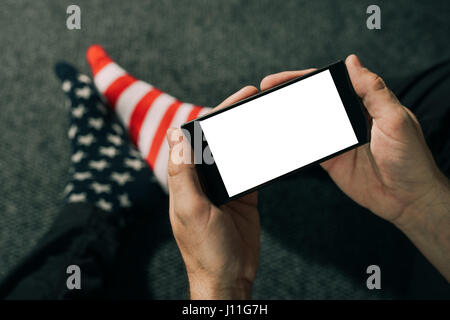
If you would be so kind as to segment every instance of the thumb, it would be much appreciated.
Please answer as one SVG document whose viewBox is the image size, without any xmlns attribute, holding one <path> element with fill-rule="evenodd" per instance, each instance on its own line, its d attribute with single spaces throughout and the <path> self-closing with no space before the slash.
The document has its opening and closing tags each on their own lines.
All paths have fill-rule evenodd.
<svg viewBox="0 0 450 320">
<path fill-rule="evenodd" d="M 346 64 L 353 87 L 365 106 L 371 117 L 375 119 L 387 118 L 393 113 L 403 109 L 399 102 L 393 93 L 387 88 L 383 79 L 376 74 L 363 67 L 359 59 L 356 55 L 353 54 L 346 58 Z"/>
<path fill-rule="evenodd" d="M 185 205 L 200 197 L 206 198 L 201 188 L 195 168 L 191 146 L 180 129 L 170 128 L 167 132 L 166 136 L 170 149 L 168 165 L 168 180 L 170 197 L 174 199 L 175 201 Z"/>
</svg>

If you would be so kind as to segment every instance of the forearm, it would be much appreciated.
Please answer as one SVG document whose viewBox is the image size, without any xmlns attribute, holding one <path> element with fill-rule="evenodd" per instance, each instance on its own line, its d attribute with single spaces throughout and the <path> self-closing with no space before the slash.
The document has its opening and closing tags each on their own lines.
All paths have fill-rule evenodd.
<svg viewBox="0 0 450 320">
<path fill-rule="evenodd" d="M 441 175 L 438 180 L 435 190 L 419 204 L 418 204 L 408 212 L 406 221 L 396 224 L 406 235 L 432 264 L 436 267 L 445 278 L 450 282 L 450 191 L 449 180 Z"/>
</svg>

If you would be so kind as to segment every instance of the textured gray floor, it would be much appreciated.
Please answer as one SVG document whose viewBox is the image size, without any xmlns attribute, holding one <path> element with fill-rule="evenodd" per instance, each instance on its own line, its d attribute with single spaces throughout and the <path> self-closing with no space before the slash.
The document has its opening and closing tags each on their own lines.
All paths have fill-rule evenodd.
<svg viewBox="0 0 450 320">
<path fill-rule="evenodd" d="M 112 57 L 133 74 L 154 84 L 181 99 L 211 107 L 244 85 L 258 84 L 261 78 L 272 72 L 325 65 L 355 51 L 368 66 L 386 77 L 406 74 L 450 55 L 450 1 L 375 1 L 382 8 L 382 30 L 370 31 L 365 27 L 367 1 L 273 1 L 269 0 L 245 1 L 170 0 L 166 1 L 34 1 L 2 0 L 0 14 L 0 43 L 2 63 L 0 80 L 0 280 L 31 249 L 37 240 L 49 227 L 61 205 L 61 191 L 68 179 L 69 145 L 66 137 L 67 119 L 62 92 L 53 73 L 53 64 L 63 58 L 88 73 L 84 55 L 86 48 L 93 43 L 103 44 Z M 380 292 L 369 292 L 365 287 L 365 266 L 381 259 L 386 262 L 404 247 L 413 252 L 406 257 L 414 261 L 416 254 L 403 237 L 384 223 L 366 213 L 353 215 L 352 210 L 341 212 L 343 203 L 348 204 L 344 196 L 324 207 L 319 205 L 328 201 L 327 192 L 333 192 L 333 186 L 323 187 L 316 178 L 294 177 L 262 192 L 262 216 L 263 230 L 260 274 L 255 287 L 255 298 L 391 298 L 401 296 L 409 285 L 403 282 L 399 288 L 388 275 L 388 285 Z M 149 273 L 153 298 L 184 298 L 186 285 L 183 269 L 174 241 L 166 240 L 158 245 L 150 263 Z M 82 30 L 70 31 L 65 28 L 66 6 L 77 3 L 82 9 Z M 293 190 L 303 186 L 311 195 L 306 211 Z M 388 251 L 387 258 L 378 257 L 372 246 Z M 351 219 L 354 226 L 347 229 L 343 219 Z M 358 241 L 367 241 L 369 248 L 358 247 Z M 373 232 L 357 226 L 375 225 Z M 336 246 L 334 237 L 343 240 L 343 246 Z M 361 256 L 356 264 L 349 264 L 347 259 L 356 259 Z M 400 261 L 392 268 L 402 268 Z"/>
</svg>

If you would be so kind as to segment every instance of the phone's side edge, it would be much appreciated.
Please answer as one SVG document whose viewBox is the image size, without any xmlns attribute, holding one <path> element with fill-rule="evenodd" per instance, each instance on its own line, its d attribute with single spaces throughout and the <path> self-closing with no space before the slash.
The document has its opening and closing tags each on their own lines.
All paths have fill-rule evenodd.
<svg viewBox="0 0 450 320">
<path fill-rule="evenodd" d="M 228 201 L 229 197 L 222 179 L 219 173 L 216 163 L 208 164 L 203 157 L 204 152 L 208 146 L 206 139 L 203 138 L 204 134 L 198 121 L 194 120 L 181 125 L 181 129 L 185 130 L 190 134 L 187 138 L 185 133 L 184 136 L 188 139 L 194 154 L 194 162 L 198 177 L 204 193 L 210 199 L 212 203 L 218 206 Z M 200 142 L 200 147 L 195 145 Z M 212 179 L 208 179 L 207 177 L 212 176 Z"/>
</svg>

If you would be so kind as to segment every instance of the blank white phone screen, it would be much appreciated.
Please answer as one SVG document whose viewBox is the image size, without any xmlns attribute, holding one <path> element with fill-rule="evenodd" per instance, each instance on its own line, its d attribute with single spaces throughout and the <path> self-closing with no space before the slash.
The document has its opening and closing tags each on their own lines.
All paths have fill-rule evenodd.
<svg viewBox="0 0 450 320">
<path fill-rule="evenodd" d="M 233 196 L 346 148 L 355 145 L 358 141 L 329 70 L 325 70 L 315 75 L 236 107 L 201 121 L 200 124 L 229 197 Z"/>
</svg>

